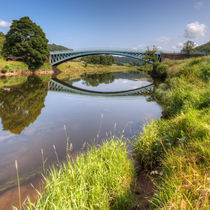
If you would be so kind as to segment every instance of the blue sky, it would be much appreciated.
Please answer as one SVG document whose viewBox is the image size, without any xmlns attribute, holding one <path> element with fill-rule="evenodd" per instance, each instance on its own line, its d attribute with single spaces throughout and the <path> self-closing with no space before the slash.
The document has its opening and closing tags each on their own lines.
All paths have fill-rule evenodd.
<svg viewBox="0 0 210 210">
<path fill-rule="evenodd" d="M 74 49 L 89 48 L 116 48 L 143 49 L 149 46 L 155 45 L 166 51 L 178 51 L 182 48 L 182 43 L 188 40 L 191 40 L 199 44 L 202 44 L 210 40 L 210 0 L 118 0 L 38 0 L 34 1 L 28 0 L 14 0 L 6 1 L 0 0 L 0 31 L 6 33 L 9 29 L 9 24 L 14 20 L 24 16 L 28 16 L 35 22 L 42 27 L 48 38 L 50 43 L 60 44 Z"/>
</svg>

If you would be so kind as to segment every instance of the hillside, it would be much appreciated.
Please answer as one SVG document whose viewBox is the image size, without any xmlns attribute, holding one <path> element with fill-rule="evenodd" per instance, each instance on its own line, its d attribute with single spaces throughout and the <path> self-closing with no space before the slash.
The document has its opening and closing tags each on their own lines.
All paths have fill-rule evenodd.
<svg viewBox="0 0 210 210">
<path fill-rule="evenodd" d="M 210 42 L 207 43 L 202 45 L 201 45 L 193 49 L 195 50 L 192 51 L 197 52 L 206 52 L 210 53 Z"/>
<path fill-rule="evenodd" d="M 57 45 L 53 43 L 54 44 L 48 44 L 49 50 L 52 51 L 56 51 L 69 50 L 73 50 L 71 49 L 70 49 L 61 45 Z"/>
<path fill-rule="evenodd" d="M 135 59 L 130 57 L 118 56 L 114 56 L 115 60 L 114 63 L 118 65 L 122 65 L 126 63 L 128 63 L 136 65 L 142 65 L 142 61 L 140 60 Z"/>
</svg>

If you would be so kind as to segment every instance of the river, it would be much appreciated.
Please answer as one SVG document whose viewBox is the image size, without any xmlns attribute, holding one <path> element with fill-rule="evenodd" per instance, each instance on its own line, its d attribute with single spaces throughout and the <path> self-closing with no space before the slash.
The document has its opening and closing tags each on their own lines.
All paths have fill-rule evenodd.
<svg viewBox="0 0 210 210">
<path fill-rule="evenodd" d="M 42 173 L 43 166 L 47 168 L 50 164 L 64 160 L 66 153 L 67 135 L 72 146 L 72 155 L 76 155 L 85 147 L 84 145 L 100 143 L 105 139 L 113 135 L 121 136 L 122 131 L 127 138 L 136 135 L 142 127 L 144 123 L 153 119 L 158 119 L 161 115 L 161 107 L 154 101 L 148 100 L 149 96 L 104 96 L 84 95 L 59 91 L 50 91 L 48 88 L 48 80 L 40 78 L 37 76 L 30 76 L 13 85 L 4 79 L 0 79 L 0 177 L 0 209 L 5 209 L 12 205 L 17 205 L 17 188 L 15 164 L 16 159 L 18 162 L 18 168 L 22 186 L 21 191 L 23 200 L 27 194 L 32 195 L 36 192 L 28 183 L 33 183 L 37 188 L 40 178 L 40 173 Z M 113 72 L 93 74 L 83 74 L 78 78 L 71 79 L 71 76 L 57 77 L 72 86 L 89 90 L 109 92 L 112 91 L 121 91 L 135 89 L 152 83 L 152 79 L 148 76 L 136 71 L 130 72 Z"/>
</svg>

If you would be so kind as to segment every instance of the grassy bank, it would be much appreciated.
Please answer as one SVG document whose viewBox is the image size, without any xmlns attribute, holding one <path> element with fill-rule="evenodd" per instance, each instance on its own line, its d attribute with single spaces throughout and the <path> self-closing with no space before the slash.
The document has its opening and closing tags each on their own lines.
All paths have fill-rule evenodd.
<svg viewBox="0 0 210 210">
<path fill-rule="evenodd" d="M 23 83 L 27 81 L 28 76 L 26 75 L 21 75 L 17 76 L 13 77 L 14 76 L 9 77 L 5 77 L 0 79 L 0 88 L 8 87 L 12 87 L 23 84 Z M 39 78 L 44 82 L 49 82 L 51 78 L 52 75 L 50 74 L 42 74 L 44 75 L 39 75 Z"/>
<path fill-rule="evenodd" d="M 108 66 L 104 65 L 92 64 L 88 64 L 87 66 L 83 63 L 76 60 L 75 61 L 71 61 L 63 63 L 57 66 L 57 67 L 61 72 L 62 73 L 57 76 L 58 79 L 63 79 L 68 77 L 72 79 L 76 79 L 80 78 L 81 75 L 85 73 L 91 74 L 98 73 L 118 72 L 127 71 L 134 71 L 138 70 L 139 67 L 135 66 L 122 66 L 114 65 Z"/>
<path fill-rule="evenodd" d="M 69 160 L 71 156 L 68 156 L 68 161 L 64 163 L 59 163 L 59 170 L 51 168 L 49 177 L 47 175 L 44 192 L 39 197 L 35 204 L 29 202 L 28 208 L 31 209 L 102 209 L 128 209 L 132 208 L 132 202 L 130 188 L 134 175 L 134 168 L 132 162 L 128 158 L 126 144 L 121 141 L 117 141 L 113 139 L 108 142 L 106 142 L 100 147 L 93 146 L 88 150 L 86 154 L 82 154 L 76 158 L 73 162 Z"/>
<path fill-rule="evenodd" d="M 135 154 L 142 170 L 154 173 L 159 174 L 157 181 L 156 179 L 157 190 L 151 202 L 151 208 L 176 209 L 208 209 L 209 205 L 209 198 L 210 176 L 209 172 L 210 152 L 210 111 L 209 107 L 210 103 L 210 88 L 209 84 L 210 68 L 210 57 L 204 57 L 178 61 L 165 61 L 159 68 L 161 73 L 165 71 L 167 78 L 165 82 L 159 85 L 154 94 L 155 98 L 163 104 L 164 115 L 168 119 L 160 119 L 151 123 L 146 125 L 134 144 Z"/>
<path fill-rule="evenodd" d="M 0 76 L 10 76 L 15 75 L 26 74 L 31 72 L 28 67 L 28 65 L 23 62 L 19 61 L 7 61 L 2 57 L 0 55 Z M 48 71 L 52 71 L 52 67 L 50 63 L 44 63 L 40 68 L 35 71 L 42 73 L 40 72 Z"/>
<path fill-rule="evenodd" d="M 98 70 L 99 71 L 103 71 L 109 69 L 111 70 L 109 71 L 114 71 L 131 70 L 135 70 L 139 68 L 138 66 L 120 66 L 115 64 L 111 65 L 107 65 L 93 64 L 86 64 L 82 62 L 75 60 L 77 61 L 69 61 L 61 64 L 57 66 L 58 69 L 63 72 L 75 71 L 83 71 L 83 72 L 88 70 L 89 71 L 94 71 Z"/>
</svg>

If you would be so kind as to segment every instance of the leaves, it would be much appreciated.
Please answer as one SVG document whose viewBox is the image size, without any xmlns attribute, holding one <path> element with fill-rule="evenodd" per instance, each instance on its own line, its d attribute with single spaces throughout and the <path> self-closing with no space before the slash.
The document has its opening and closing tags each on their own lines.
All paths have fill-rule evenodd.
<svg viewBox="0 0 210 210">
<path fill-rule="evenodd" d="M 23 17 L 19 19 L 21 20 L 14 20 L 11 26 L 9 31 L 6 35 L 6 40 L 3 47 L 3 52 L 4 56 L 12 55 L 15 56 L 20 56 L 23 58 L 24 62 L 28 64 L 30 69 L 36 69 L 40 67 L 46 61 L 49 54 L 48 44 L 48 40 L 46 38 L 45 34 L 42 30 L 40 26 L 39 26 L 35 23 L 31 21 L 29 17 Z"/>
</svg>

